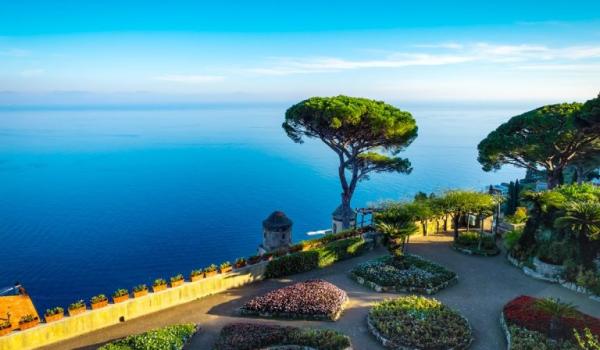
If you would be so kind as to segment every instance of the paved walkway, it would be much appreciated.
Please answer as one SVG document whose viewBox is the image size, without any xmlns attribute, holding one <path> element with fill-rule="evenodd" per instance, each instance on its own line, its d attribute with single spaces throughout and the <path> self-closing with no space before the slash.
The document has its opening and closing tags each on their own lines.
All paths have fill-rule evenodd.
<svg viewBox="0 0 600 350">
<path fill-rule="evenodd" d="M 379 248 L 363 256 L 338 263 L 331 267 L 293 276 L 288 279 L 268 280 L 205 298 L 144 317 L 43 348 L 47 350 L 64 349 L 94 349 L 103 342 L 154 328 L 176 323 L 192 322 L 200 324 L 202 331 L 192 339 L 189 350 L 210 350 L 223 325 L 232 322 L 252 322 L 271 323 L 310 327 L 325 327 L 338 330 L 350 336 L 355 350 L 383 349 L 367 331 L 365 319 L 370 307 L 374 302 L 397 295 L 374 292 L 357 284 L 348 278 L 347 272 L 358 263 L 387 253 L 384 249 Z M 434 296 L 466 316 L 474 329 L 475 341 L 470 349 L 482 350 L 505 349 L 506 345 L 499 323 L 499 316 L 503 305 L 514 297 L 524 294 L 540 297 L 551 296 L 577 304 L 579 310 L 600 318 L 600 303 L 556 285 L 532 279 L 508 263 L 503 255 L 495 257 L 481 257 L 467 256 L 454 251 L 449 246 L 450 237 L 438 235 L 418 238 L 409 245 L 409 252 L 415 253 L 437 262 L 458 273 L 459 282 Z M 330 281 L 348 293 L 350 302 L 341 318 L 336 322 L 296 321 L 278 321 L 237 317 L 236 311 L 245 301 L 252 297 L 293 282 L 312 278 L 320 278 Z"/>
</svg>

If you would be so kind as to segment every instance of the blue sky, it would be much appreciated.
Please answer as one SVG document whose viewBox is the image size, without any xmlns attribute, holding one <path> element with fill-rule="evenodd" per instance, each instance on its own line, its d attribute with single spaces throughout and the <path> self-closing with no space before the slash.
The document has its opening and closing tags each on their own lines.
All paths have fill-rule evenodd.
<svg viewBox="0 0 600 350">
<path fill-rule="evenodd" d="M 529 101 L 554 102 L 589 99 L 600 91 L 600 1 L 511 1 L 493 2 L 471 1 L 377 1 L 363 2 L 341 1 L 263 2 L 145 1 L 2 1 L 0 5 L 0 104 L 73 103 L 116 103 L 256 101 L 290 101 L 314 95 L 351 94 L 396 101 Z"/>
</svg>

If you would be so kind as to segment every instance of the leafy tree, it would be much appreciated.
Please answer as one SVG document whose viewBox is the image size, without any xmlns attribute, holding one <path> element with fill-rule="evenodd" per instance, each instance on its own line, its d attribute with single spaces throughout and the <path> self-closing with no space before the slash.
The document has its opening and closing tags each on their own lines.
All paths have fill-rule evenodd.
<svg viewBox="0 0 600 350">
<path fill-rule="evenodd" d="M 359 181 L 368 179 L 370 174 L 380 172 L 410 173 L 412 169 L 409 160 L 397 155 L 417 137 L 417 125 L 411 114 L 383 102 L 362 98 L 343 96 L 335 97 L 313 97 L 292 106 L 286 112 L 283 127 L 288 136 L 295 142 L 302 143 L 305 137 L 319 139 L 335 152 L 339 159 L 338 174 L 342 188 L 341 201 L 343 217 L 343 228 L 348 228 L 352 217 L 351 200 Z"/>
<path fill-rule="evenodd" d="M 580 103 L 547 105 L 514 117 L 500 126 L 479 143 L 478 147 L 479 153 L 478 160 L 486 171 L 496 170 L 507 164 L 536 171 L 540 169 L 546 169 L 548 188 L 553 188 L 560 184 L 564 169 L 581 153 L 589 150 L 590 146 L 600 138 L 600 133 L 589 131 L 594 120 L 595 114 L 582 121 L 579 113 L 582 107 Z M 591 107 L 590 116 L 594 113 L 595 109 Z M 587 129 L 581 125 L 587 125 Z"/>
<path fill-rule="evenodd" d="M 376 213 L 375 217 L 376 227 L 385 237 L 385 241 L 386 247 L 392 256 L 396 259 L 400 259 L 404 256 L 407 244 L 411 235 L 415 234 L 418 230 L 416 225 L 414 223 L 412 216 L 404 204 L 393 204 L 384 209 L 383 211 Z"/>
<path fill-rule="evenodd" d="M 593 267 L 597 252 L 595 245 L 590 241 L 600 239 L 600 203 L 596 202 L 588 201 L 586 202 L 571 202 L 567 204 L 564 216 L 560 217 L 555 220 L 555 226 L 560 229 L 566 228 L 575 234 L 578 240 L 580 255 L 585 266 L 589 267 Z"/>
<path fill-rule="evenodd" d="M 459 236 L 459 228 L 460 218 L 473 212 L 476 208 L 476 198 L 480 193 L 472 191 L 457 190 L 453 190 L 445 193 L 441 198 L 442 206 L 446 208 L 453 221 L 454 231 L 454 239 L 456 240 Z"/>
<path fill-rule="evenodd" d="M 428 233 L 428 226 L 429 222 L 434 216 L 434 212 L 431 207 L 431 203 L 429 199 L 420 199 L 409 203 L 405 203 L 405 207 L 412 219 L 419 222 L 421 226 L 423 235 L 426 236 Z"/>
</svg>

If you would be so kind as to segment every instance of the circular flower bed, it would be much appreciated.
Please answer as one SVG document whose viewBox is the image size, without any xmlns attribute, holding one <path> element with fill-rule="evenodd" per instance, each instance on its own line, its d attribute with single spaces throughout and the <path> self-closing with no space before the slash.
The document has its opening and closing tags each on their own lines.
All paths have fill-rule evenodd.
<svg viewBox="0 0 600 350">
<path fill-rule="evenodd" d="M 459 314 L 435 299 L 418 296 L 408 296 L 383 301 L 375 305 L 370 311 L 368 317 L 368 324 L 371 331 L 385 347 L 392 349 L 467 349 L 473 340 L 471 328 L 467 320 Z"/>
<path fill-rule="evenodd" d="M 291 318 L 327 320 L 337 320 L 343 310 L 344 305 L 348 299 L 346 293 L 332 284 L 326 281 L 317 279 L 298 283 L 272 291 L 262 296 L 256 297 L 245 303 L 241 310 L 242 315 L 284 318 Z"/>
<path fill-rule="evenodd" d="M 456 274 L 448 270 L 441 266 L 415 255 L 406 255 L 401 260 L 393 259 L 390 257 L 372 260 L 358 265 L 351 272 L 351 277 L 358 282 L 379 292 L 389 291 L 408 292 L 417 292 L 421 293 L 432 294 L 448 286 L 457 280 Z"/>
<path fill-rule="evenodd" d="M 494 256 L 500 254 L 501 251 L 496 244 L 495 240 L 492 236 L 484 235 L 480 236 L 480 234 L 475 232 L 463 232 L 453 244 L 452 247 L 459 252 L 471 255 L 490 256 Z"/>
<path fill-rule="evenodd" d="M 577 343 L 575 332 L 581 335 L 588 330 L 594 337 L 600 337 L 600 320 L 575 310 L 572 305 L 550 300 L 540 303 L 541 299 L 528 296 L 521 296 L 512 300 L 504 306 L 502 316 L 503 327 L 513 347 L 525 348 L 535 345 L 542 349 L 562 349 Z M 549 305 L 555 309 L 562 308 L 563 317 L 553 316 L 543 304 Z M 560 338 L 562 348 L 557 346 L 556 339 L 551 340 L 551 332 L 554 338 Z"/>
<path fill-rule="evenodd" d="M 274 325 L 270 325 L 246 323 L 236 323 L 225 326 L 222 330 L 217 341 L 214 346 L 213 350 L 247 350 L 271 348 L 290 348 L 293 346 L 321 350 L 342 350 L 351 348 L 350 338 L 336 331 L 325 329 L 302 329 L 294 327 L 286 327 Z"/>
</svg>

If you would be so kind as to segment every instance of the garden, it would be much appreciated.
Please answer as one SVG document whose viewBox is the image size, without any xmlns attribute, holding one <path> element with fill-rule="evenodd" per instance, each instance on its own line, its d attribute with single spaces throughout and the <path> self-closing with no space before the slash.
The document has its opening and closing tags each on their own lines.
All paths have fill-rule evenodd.
<svg viewBox="0 0 600 350">
<path fill-rule="evenodd" d="M 125 338 L 109 343 L 97 349 L 99 350 L 182 350 L 184 346 L 198 330 L 197 326 L 193 324 L 180 324 L 149 331 L 141 334 L 129 336 Z"/>
<path fill-rule="evenodd" d="M 271 291 L 264 295 L 252 299 L 245 303 L 240 310 L 242 315 L 293 319 L 336 320 L 340 317 L 344 307 L 348 300 L 347 294 L 336 286 L 326 281 L 317 279 L 296 283 L 292 285 Z"/>
<path fill-rule="evenodd" d="M 378 340 L 386 347 L 392 349 L 467 349 L 473 340 L 471 328 L 467 320 L 461 315 L 435 299 L 418 296 L 407 296 L 394 299 L 389 299 L 375 305 L 369 312 L 367 321 L 369 329 Z"/>
<path fill-rule="evenodd" d="M 378 292 L 415 292 L 429 294 L 433 294 L 457 281 L 457 275 L 453 272 L 441 266 L 416 255 L 406 254 L 401 258 L 385 257 L 368 261 L 357 266 L 351 270 L 350 275 L 353 280 Z"/>
<path fill-rule="evenodd" d="M 509 260 L 520 267 L 528 274 L 537 278 L 558 282 L 565 287 L 594 296 L 600 296 L 600 278 L 598 254 L 600 250 L 600 188 L 589 184 L 560 185 L 549 191 L 539 192 L 525 191 L 520 197 L 529 205 L 529 214 L 524 229 L 510 232 L 505 235 L 505 244 L 509 252 Z"/>
<path fill-rule="evenodd" d="M 247 323 L 236 323 L 225 326 L 221 331 L 219 337 L 213 348 L 215 350 L 247 350 L 275 348 L 282 349 L 288 346 L 296 346 L 320 350 L 340 350 L 351 349 L 351 343 L 348 337 L 336 331 L 327 329 L 304 329 L 296 327 Z"/>
<path fill-rule="evenodd" d="M 563 302 L 557 299 L 539 299 L 528 296 L 521 296 L 512 300 L 504 306 L 501 319 L 503 328 L 507 336 L 509 349 L 572 350 L 577 349 L 592 350 L 600 347 L 587 346 L 597 341 L 600 334 L 600 320 L 580 312 L 571 304 Z"/>
</svg>

